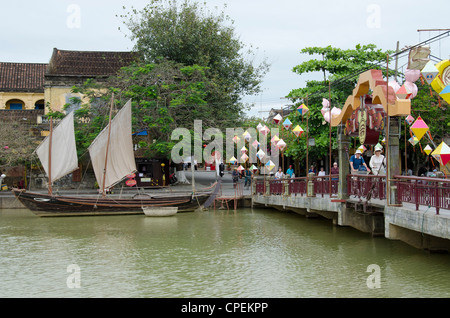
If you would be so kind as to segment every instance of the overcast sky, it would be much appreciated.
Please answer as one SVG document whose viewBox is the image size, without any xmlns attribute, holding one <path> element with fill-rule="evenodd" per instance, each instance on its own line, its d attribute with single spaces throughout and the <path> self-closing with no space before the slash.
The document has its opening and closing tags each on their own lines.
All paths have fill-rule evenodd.
<svg viewBox="0 0 450 318">
<path fill-rule="evenodd" d="M 217 6 L 220 13 L 224 3 L 228 3 L 225 11 L 235 22 L 236 32 L 244 43 L 258 48 L 257 53 L 258 58 L 266 57 L 271 64 L 271 68 L 263 83 L 264 92 L 260 96 L 247 97 L 246 100 L 257 104 L 250 114 L 260 116 L 265 114 L 259 112 L 284 105 L 288 101 L 281 99 L 293 89 L 305 86 L 305 80 L 319 76 L 315 74 L 298 76 L 291 71 L 293 67 L 310 58 L 299 53 L 302 48 L 312 46 L 331 46 L 346 49 L 353 48 L 357 44 L 366 44 L 373 43 L 383 50 L 394 49 L 398 40 L 401 48 L 407 45 L 413 45 L 439 34 L 438 32 L 418 32 L 417 29 L 441 29 L 450 28 L 447 14 L 450 10 L 450 0 L 409 1 L 397 0 L 351 0 L 341 1 L 321 0 L 317 1 L 291 0 L 206 0 L 207 5 L 212 9 Z M 117 15 L 124 13 L 123 6 L 141 9 L 150 1 L 146 0 L 41 0 L 37 1 L 23 0 L 2 1 L 2 15 L 0 22 L 0 62 L 11 62 L 48 63 L 54 47 L 65 50 L 125 51 L 133 49 L 133 43 L 125 35 L 126 29 Z M 449 58 L 450 50 L 450 39 L 448 37 L 431 45 L 432 54 L 443 59 Z M 403 66 L 407 61 L 400 61 L 398 65 Z M 123 32 L 117 29 L 122 26 Z"/>
</svg>

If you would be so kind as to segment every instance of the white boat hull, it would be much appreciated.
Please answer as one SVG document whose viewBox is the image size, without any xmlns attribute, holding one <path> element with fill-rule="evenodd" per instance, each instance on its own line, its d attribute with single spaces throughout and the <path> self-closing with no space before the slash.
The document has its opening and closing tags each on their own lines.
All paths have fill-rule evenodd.
<svg viewBox="0 0 450 318">
<path fill-rule="evenodd" d="M 171 216 L 175 215 L 178 211 L 178 207 L 142 207 L 143 211 L 146 216 L 155 217 L 160 217 Z"/>
</svg>

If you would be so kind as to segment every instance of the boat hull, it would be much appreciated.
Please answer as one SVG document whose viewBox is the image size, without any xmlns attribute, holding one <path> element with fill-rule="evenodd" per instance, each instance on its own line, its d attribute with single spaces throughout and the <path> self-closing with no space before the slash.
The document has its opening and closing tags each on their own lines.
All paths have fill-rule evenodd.
<svg viewBox="0 0 450 318">
<path fill-rule="evenodd" d="M 84 216 L 109 215 L 143 214 L 142 206 L 149 207 L 174 207 L 178 208 L 178 212 L 187 212 L 196 210 L 204 204 L 211 194 L 211 192 L 197 193 L 193 198 L 191 194 L 176 194 L 169 196 L 157 196 L 145 198 L 116 198 L 112 197 L 102 198 L 93 197 L 55 196 L 44 194 L 15 189 L 13 191 L 18 200 L 26 207 L 38 216 Z"/>
</svg>

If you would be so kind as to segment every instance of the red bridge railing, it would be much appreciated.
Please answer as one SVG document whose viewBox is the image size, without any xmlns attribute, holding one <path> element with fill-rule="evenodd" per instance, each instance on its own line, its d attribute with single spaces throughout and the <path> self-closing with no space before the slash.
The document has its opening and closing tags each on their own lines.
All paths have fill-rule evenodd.
<svg viewBox="0 0 450 318">
<path fill-rule="evenodd" d="M 414 203 L 417 211 L 421 205 L 436 208 L 436 214 L 439 214 L 439 209 L 450 209 L 450 179 L 426 177 L 400 176 L 396 175 L 392 181 L 392 185 L 397 186 L 397 202 Z M 386 176 L 362 175 L 348 175 L 346 179 L 347 183 L 347 195 L 356 197 L 360 199 L 375 199 L 386 200 Z M 285 195 L 307 195 L 308 177 L 300 177 L 298 178 L 276 180 L 272 178 L 262 179 L 255 179 L 255 186 L 256 194 Z M 316 196 L 330 193 L 330 176 L 321 177 L 315 176 L 310 179 L 314 185 L 314 192 Z M 338 176 L 331 175 L 331 194 L 338 194 Z M 268 184 L 269 189 L 266 188 Z"/>
</svg>

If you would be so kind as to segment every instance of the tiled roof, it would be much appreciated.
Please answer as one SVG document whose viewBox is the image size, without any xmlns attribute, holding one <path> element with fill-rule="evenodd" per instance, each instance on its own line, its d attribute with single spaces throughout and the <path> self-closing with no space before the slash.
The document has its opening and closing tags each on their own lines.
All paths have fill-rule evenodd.
<svg viewBox="0 0 450 318">
<path fill-rule="evenodd" d="M 107 76 L 116 75 L 120 68 L 131 64 L 137 57 L 136 53 L 130 52 L 116 52 L 94 51 L 76 51 L 60 50 L 55 48 L 47 70 L 47 75 L 65 75 L 88 76 Z"/>
<path fill-rule="evenodd" d="M 0 62 L 0 91 L 19 91 L 42 92 L 44 91 L 44 76 L 47 64 L 19 63 L 14 63 Z"/>
</svg>

